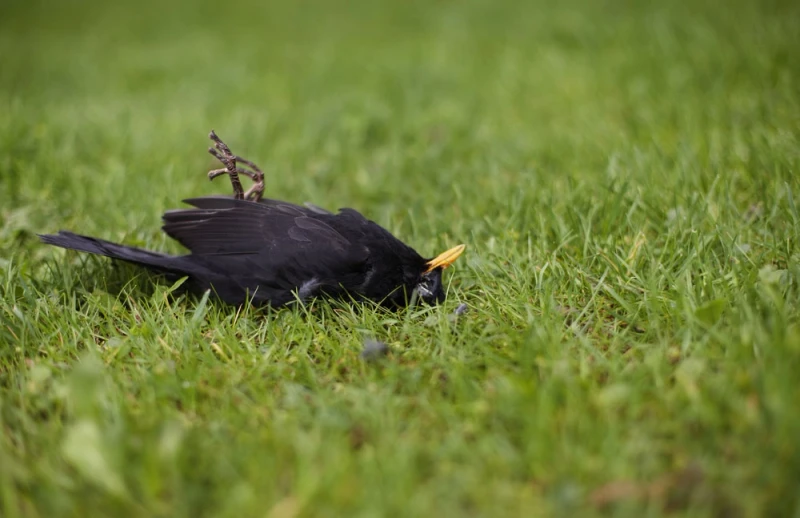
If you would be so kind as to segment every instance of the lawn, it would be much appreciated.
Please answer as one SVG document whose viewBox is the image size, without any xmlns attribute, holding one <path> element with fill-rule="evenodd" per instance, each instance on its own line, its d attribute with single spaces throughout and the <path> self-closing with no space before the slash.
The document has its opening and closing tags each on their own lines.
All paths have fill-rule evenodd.
<svg viewBox="0 0 800 518">
<path fill-rule="evenodd" d="M 610 1 L 247 1 L 11 2 L 0 8 L 0 515 L 7 517 L 354 516 L 800 516 L 800 22 L 800 4 L 788 1 Z M 213 127 L 235 150 L 266 169 L 268 197 L 358 209 L 428 257 L 463 241 L 468 251 L 446 274 L 448 301 L 395 313 L 322 301 L 288 310 L 225 306 L 212 298 L 187 296 L 135 267 L 41 245 L 35 235 L 64 229 L 176 254 L 182 249 L 160 232 L 160 215 L 190 197 L 231 191 L 224 179 L 208 182 L 207 134 Z M 389 355 L 366 362 L 359 353 L 370 338 L 387 343 Z M 469 310 L 455 319 L 453 311 L 464 302 Z"/>
</svg>

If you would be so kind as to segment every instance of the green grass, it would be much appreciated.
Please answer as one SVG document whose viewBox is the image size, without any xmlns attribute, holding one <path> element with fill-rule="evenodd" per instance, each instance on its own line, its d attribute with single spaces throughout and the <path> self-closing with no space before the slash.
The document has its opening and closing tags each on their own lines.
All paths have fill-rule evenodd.
<svg viewBox="0 0 800 518">
<path fill-rule="evenodd" d="M 795 2 L 650 2 L 306 1 L 282 3 L 142 2 L 9 2 L 0 11 L 0 516 L 662 516 L 800 516 L 800 234 L 800 9 Z M 213 128 L 238 152 L 266 168 L 268 196 L 358 209 L 428 256 L 465 241 L 469 250 L 446 275 L 450 293 L 444 306 L 394 313 L 315 302 L 308 308 L 273 312 L 169 294 L 171 288 L 131 267 L 39 245 L 35 233 L 68 229 L 134 245 L 179 252 L 159 230 L 161 213 L 189 197 L 229 191 L 226 182 L 208 183 L 207 132 Z M 370 364 L 358 358 L 366 337 L 384 340 L 392 353 Z M 462 301 L 471 307 L 457 322 L 449 317 Z"/>
</svg>

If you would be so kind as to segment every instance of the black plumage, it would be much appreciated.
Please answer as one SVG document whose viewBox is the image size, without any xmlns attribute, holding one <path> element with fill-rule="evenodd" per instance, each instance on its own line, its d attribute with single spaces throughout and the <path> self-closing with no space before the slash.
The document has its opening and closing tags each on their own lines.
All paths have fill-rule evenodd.
<svg viewBox="0 0 800 518">
<path fill-rule="evenodd" d="M 404 306 L 415 290 L 425 302 L 440 303 L 445 297 L 441 276 L 446 264 L 424 258 L 380 226 L 352 209 L 342 209 L 335 215 L 314 206 L 302 206 L 271 199 L 253 201 L 220 196 L 193 198 L 185 201 L 195 208 L 168 211 L 163 216 L 163 230 L 190 250 L 191 254 L 176 256 L 149 251 L 64 231 L 57 234 L 39 236 L 43 242 L 57 246 L 101 255 L 141 265 L 172 278 L 188 277 L 188 286 L 196 292 L 211 288 L 221 300 L 231 304 L 241 304 L 249 296 L 254 303 L 278 307 L 297 300 L 305 301 L 318 296 L 364 298 L 389 306 Z"/>
</svg>

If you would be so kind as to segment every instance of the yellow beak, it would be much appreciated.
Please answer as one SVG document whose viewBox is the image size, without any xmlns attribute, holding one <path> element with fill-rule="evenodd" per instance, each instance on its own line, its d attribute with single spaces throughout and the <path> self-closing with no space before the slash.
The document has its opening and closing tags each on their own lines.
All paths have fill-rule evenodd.
<svg viewBox="0 0 800 518">
<path fill-rule="evenodd" d="M 440 267 L 445 268 L 453 264 L 458 257 L 462 254 L 466 247 L 463 243 L 442 253 L 433 259 L 426 263 L 427 267 L 426 273 Z"/>
</svg>

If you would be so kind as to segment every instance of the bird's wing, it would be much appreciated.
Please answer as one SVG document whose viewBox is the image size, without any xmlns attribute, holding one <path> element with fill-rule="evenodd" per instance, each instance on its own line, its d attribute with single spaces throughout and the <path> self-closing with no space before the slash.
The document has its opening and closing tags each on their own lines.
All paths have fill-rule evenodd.
<svg viewBox="0 0 800 518">
<path fill-rule="evenodd" d="M 311 246 L 331 252 L 344 252 L 351 244 L 348 240 L 330 226 L 314 218 L 314 212 L 303 207 L 274 200 L 255 202 L 222 197 L 205 197 L 184 200 L 197 208 L 166 211 L 163 217 L 163 230 L 196 255 L 260 254 L 281 248 L 307 248 Z"/>
<path fill-rule="evenodd" d="M 292 289 L 311 282 L 319 284 L 338 284 L 341 279 L 355 279 L 366 267 L 370 251 L 361 244 L 351 241 L 327 223 L 318 219 L 320 215 L 307 208 L 274 200 L 255 202 L 219 197 L 208 197 L 185 200 L 196 208 L 168 211 L 163 216 L 165 232 L 188 248 L 197 259 L 235 276 L 248 285 L 268 285 L 284 289 Z"/>
</svg>

